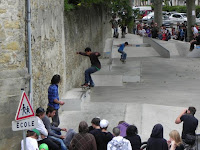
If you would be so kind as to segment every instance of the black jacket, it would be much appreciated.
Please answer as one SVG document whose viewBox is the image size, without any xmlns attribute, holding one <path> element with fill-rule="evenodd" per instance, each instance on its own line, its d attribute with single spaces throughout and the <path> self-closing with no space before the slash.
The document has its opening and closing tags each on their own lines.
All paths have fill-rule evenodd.
<svg viewBox="0 0 200 150">
<path fill-rule="evenodd" d="M 152 132 L 151 136 L 148 141 L 147 144 L 147 150 L 168 150 L 168 147 L 167 142 L 163 137 L 163 126 L 160 124 L 156 124 L 153 129 Z"/>
</svg>

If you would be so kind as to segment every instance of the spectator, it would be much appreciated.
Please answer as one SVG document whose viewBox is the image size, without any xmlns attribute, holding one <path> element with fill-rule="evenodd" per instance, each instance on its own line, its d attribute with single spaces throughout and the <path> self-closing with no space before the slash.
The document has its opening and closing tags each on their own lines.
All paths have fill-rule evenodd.
<svg viewBox="0 0 200 150">
<path fill-rule="evenodd" d="M 53 118 L 56 112 L 56 110 L 52 107 L 48 107 L 46 113 L 45 117 L 42 119 L 45 126 L 48 132 L 49 137 L 57 141 L 61 144 L 61 150 L 67 150 L 67 145 L 68 147 L 75 133 L 73 130 L 74 129 L 71 129 L 67 132 L 65 136 L 61 135 L 62 134 L 58 134 L 56 133 L 62 131 L 67 131 L 67 129 L 66 128 L 62 128 L 56 127 L 51 125 L 50 120 L 49 118 Z M 57 132 L 55 132 L 56 130 Z"/>
<path fill-rule="evenodd" d="M 154 25 L 151 32 L 152 34 L 152 38 L 157 38 L 158 36 L 159 29 L 156 22 L 155 24 L 154 22 Z"/>
<path fill-rule="evenodd" d="M 200 45 L 200 34 L 198 33 L 194 40 L 190 41 L 190 50 L 191 52 L 194 48 L 195 43 L 196 45 Z"/>
<path fill-rule="evenodd" d="M 54 150 L 58 150 L 59 148 L 59 144 L 55 141 L 52 139 L 48 137 L 46 136 L 48 136 L 48 132 L 44 125 L 42 120 L 45 116 L 45 111 L 42 107 L 38 107 L 40 108 L 37 108 L 36 113 L 36 117 L 38 120 L 38 127 L 36 128 L 40 133 L 40 135 L 38 139 L 38 143 L 40 144 L 44 143 L 47 144 L 50 149 Z"/>
<path fill-rule="evenodd" d="M 120 135 L 120 129 L 118 127 L 114 127 L 116 128 L 113 128 L 113 134 L 115 137 L 109 142 L 107 146 L 107 150 L 132 150 L 132 148 L 129 140 L 126 139 L 121 136 Z"/>
<path fill-rule="evenodd" d="M 117 126 L 120 130 L 120 136 L 125 137 L 126 135 L 126 131 L 129 125 L 129 124 L 124 121 L 121 121 L 117 124 L 119 125 Z"/>
<path fill-rule="evenodd" d="M 167 142 L 163 137 L 163 126 L 160 124 L 156 124 L 153 128 L 150 138 L 148 139 L 147 146 L 147 150 L 168 150 L 168 147 Z"/>
<path fill-rule="evenodd" d="M 132 148 L 132 150 L 140 150 L 141 144 L 141 139 L 139 135 L 137 135 L 138 133 L 137 127 L 135 125 L 131 125 L 127 128 L 126 133 L 128 135 L 124 137 L 129 140 L 131 144 Z"/>
<path fill-rule="evenodd" d="M 198 32 L 197 28 L 194 26 L 191 27 L 193 34 L 194 38 L 197 36 Z"/>
<path fill-rule="evenodd" d="M 151 37 L 151 31 L 149 25 L 146 30 L 147 37 Z"/>
<path fill-rule="evenodd" d="M 169 145 L 169 150 L 184 150 L 184 146 L 183 146 L 181 138 L 179 132 L 175 130 L 174 130 L 170 132 L 169 135 L 170 138 L 168 143 Z"/>
<path fill-rule="evenodd" d="M 48 106 L 49 106 L 53 107 L 56 111 L 56 113 L 54 117 L 52 119 L 53 123 L 55 126 L 59 126 L 60 122 L 59 118 L 58 111 L 60 107 L 60 105 L 64 105 L 65 104 L 64 102 L 59 100 L 58 85 L 59 84 L 61 79 L 60 80 L 60 75 L 57 74 L 53 76 L 51 80 L 51 84 L 48 89 L 48 99 L 49 101 Z"/>
<path fill-rule="evenodd" d="M 186 144 L 193 145 L 195 142 L 195 132 L 197 128 L 198 124 L 198 120 L 194 117 L 194 115 L 196 112 L 196 108 L 194 107 L 190 107 L 187 109 L 183 110 L 181 114 L 176 118 L 175 122 L 176 124 L 180 124 L 182 121 L 183 123 L 182 138 L 184 146 Z M 189 135 L 191 138 L 193 135 L 193 139 L 192 141 L 188 140 Z"/>
<path fill-rule="evenodd" d="M 179 36 L 180 34 L 179 40 L 183 41 L 185 37 L 184 27 L 182 26 L 181 25 L 179 32 Z"/>
<path fill-rule="evenodd" d="M 103 149 L 101 150 L 107 150 L 107 145 L 109 141 L 110 143 L 111 139 L 112 141 L 113 135 L 109 132 L 107 130 L 109 123 L 107 120 L 104 119 L 100 121 L 100 126 L 101 130 L 104 135 L 103 142 Z"/>
<path fill-rule="evenodd" d="M 83 122 L 80 122 L 79 127 L 79 133 L 74 136 L 70 144 L 69 150 L 97 150 L 96 142 L 94 136 L 92 134 L 88 133 L 88 125 L 85 121 L 81 121 Z"/>
<path fill-rule="evenodd" d="M 33 130 L 29 130 L 27 131 L 26 142 L 26 150 L 39 150 L 37 140 L 40 134 L 40 132 L 36 129 L 31 129 Z M 22 140 L 21 143 L 21 150 L 24 150 L 24 140 Z"/>
<path fill-rule="evenodd" d="M 94 129 L 95 130 L 90 131 L 91 134 L 95 137 L 97 148 L 97 150 L 103 150 L 104 136 L 104 135 L 101 130 L 100 127 L 100 119 L 98 118 L 93 118 L 91 122 Z"/>
<path fill-rule="evenodd" d="M 115 14 L 110 22 L 112 23 L 112 27 L 114 31 L 113 37 L 119 38 L 118 37 L 118 20 L 117 22 L 116 17 Z"/>
</svg>

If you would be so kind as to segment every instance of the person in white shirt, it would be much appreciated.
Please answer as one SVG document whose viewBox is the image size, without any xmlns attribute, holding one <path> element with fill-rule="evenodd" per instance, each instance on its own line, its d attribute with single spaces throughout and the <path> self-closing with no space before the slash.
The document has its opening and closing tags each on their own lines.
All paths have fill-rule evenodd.
<svg viewBox="0 0 200 150">
<path fill-rule="evenodd" d="M 32 129 L 34 130 L 29 130 L 27 131 L 26 144 L 26 150 L 39 150 L 37 140 L 40 134 L 40 132 L 36 129 Z M 24 140 L 22 140 L 21 143 L 21 150 L 24 150 Z"/>
<path fill-rule="evenodd" d="M 107 150 L 132 150 L 132 148 L 129 140 L 126 139 L 121 136 L 120 135 L 120 129 L 116 127 L 114 128 L 113 129 L 113 135 L 115 136 L 107 145 Z"/>
<path fill-rule="evenodd" d="M 58 143 L 53 139 L 46 136 L 48 136 L 48 132 L 44 125 L 42 120 L 45 116 L 45 112 L 44 108 L 40 107 L 36 110 L 36 116 L 38 120 L 38 127 L 36 128 L 40 133 L 40 135 L 38 139 L 38 143 L 40 144 L 44 143 L 48 145 L 49 148 L 53 150 L 57 150 L 61 148 L 59 148 L 59 143 Z"/>
</svg>

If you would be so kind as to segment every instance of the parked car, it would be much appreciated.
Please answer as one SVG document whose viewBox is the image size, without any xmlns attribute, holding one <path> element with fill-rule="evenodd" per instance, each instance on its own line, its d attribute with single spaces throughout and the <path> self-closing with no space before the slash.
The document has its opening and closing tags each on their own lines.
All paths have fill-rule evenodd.
<svg viewBox="0 0 200 150">
<path fill-rule="evenodd" d="M 178 22 L 181 23 L 187 22 L 187 15 L 184 13 L 174 13 L 173 15 L 172 13 L 170 17 L 169 15 L 169 20 L 173 21 L 172 22 L 173 24 L 174 22 L 174 24 Z"/>
<path fill-rule="evenodd" d="M 150 12 L 151 14 L 152 10 L 151 6 L 143 6 L 137 7 L 133 6 L 132 9 L 134 10 L 138 9 L 140 14 L 142 17 L 147 16 Z"/>
</svg>

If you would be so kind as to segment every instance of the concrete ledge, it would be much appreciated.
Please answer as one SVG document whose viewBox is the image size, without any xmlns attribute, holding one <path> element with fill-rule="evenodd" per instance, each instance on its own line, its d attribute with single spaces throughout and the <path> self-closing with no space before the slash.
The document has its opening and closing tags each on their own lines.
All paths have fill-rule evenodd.
<svg viewBox="0 0 200 150">
<path fill-rule="evenodd" d="M 106 72 L 108 73 L 96 74 L 92 74 L 92 78 L 95 84 L 95 86 L 123 86 L 122 78 L 122 74 L 120 75 L 121 74 L 117 74 L 110 72 Z"/>
<path fill-rule="evenodd" d="M 66 93 L 67 94 L 63 96 L 62 101 L 66 102 L 65 103 L 65 105 L 61 106 L 61 110 L 64 111 L 81 111 L 83 102 L 89 97 L 90 97 L 90 90 L 84 91 L 86 90 L 82 90 L 82 88 L 75 88 L 71 90 Z"/>
<path fill-rule="evenodd" d="M 160 55 L 161 57 L 166 58 L 170 58 L 170 52 L 165 48 L 157 42 L 156 43 L 156 39 L 149 38 L 147 37 L 143 37 L 143 42 L 146 43 L 150 44 Z"/>
</svg>

